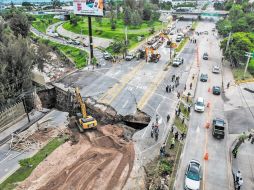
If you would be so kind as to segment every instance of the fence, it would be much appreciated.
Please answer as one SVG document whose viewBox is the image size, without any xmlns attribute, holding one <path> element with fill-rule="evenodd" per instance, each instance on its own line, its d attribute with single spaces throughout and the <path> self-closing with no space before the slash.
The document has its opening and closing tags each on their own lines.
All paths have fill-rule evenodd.
<svg viewBox="0 0 254 190">
<path fill-rule="evenodd" d="M 26 113 L 25 112 L 24 106 L 22 102 L 20 102 L 13 105 L 8 108 L 7 108 L 1 112 L 0 113 L 0 132 L 1 132 L 10 126 L 10 124 L 16 121 L 22 116 Z"/>
</svg>

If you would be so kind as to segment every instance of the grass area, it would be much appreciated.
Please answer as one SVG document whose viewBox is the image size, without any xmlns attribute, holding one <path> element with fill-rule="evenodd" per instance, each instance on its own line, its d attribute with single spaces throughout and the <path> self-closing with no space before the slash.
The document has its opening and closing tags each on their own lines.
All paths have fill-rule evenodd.
<svg viewBox="0 0 254 190">
<path fill-rule="evenodd" d="M 188 41 L 188 38 L 185 37 L 180 43 L 176 49 L 175 50 L 176 52 L 180 52 L 185 45 Z"/>
<path fill-rule="evenodd" d="M 87 65 L 87 61 L 89 58 L 89 56 L 87 52 L 78 48 L 77 48 L 70 46 L 61 44 L 47 40 L 39 38 L 33 35 L 32 38 L 37 40 L 41 42 L 42 43 L 44 43 L 49 46 L 53 48 L 51 49 L 58 51 L 60 55 L 64 58 L 68 57 L 71 60 L 75 63 L 76 68 L 82 68 L 86 66 Z"/>
<path fill-rule="evenodd" d="M 189 118 L 189 114 L 190 114 L 188 111 L 188 109 L 183 102 L 180 102 L 180 106 L 179 104 L 181 111 L 182 115 L 183 114 L 185 118 Z"/>
<path fill-rule="evenodd" d="M 236 81 L 241 80 L 243 80 L 244 72 L 244 68 L 236 68 L 232 69 L 232 70 L 234 78 Z M 245 77 L 245 79 L 252 79 L 253 77 L 247 70 Z"/>
<path fill-rule="evenodd" d="M 111 29 L 110 19 L 108 18 L 102 18 L 102 20 L 101 24 L 97 22 L 96 22 L 95 18 L 92 18 L 92 25 L 93 35 L 99 37 L 118 40 L 124 40 L 125 38 L 125 27 L 122 19 L 117 19 L 116 22 L 116 29 L 114 30 Z M 138 43 L 138 36 L 147 37 L 150 35 L 150 30 L 153 26 L 155 29 L 155 31 L 160 29 L 163 27 L 162 26 L 161 22 L 157 21 L 152 23 L 148 22 L 143 22 L 140 26 L 136 27 L 128 27 L 129 48 L 135 48 Z M 74 26 L 69 23 L 71 22 L 67 22 L 63 24 L 63 27 L 67 30 L 80 34 L 82 30 L 82 34 L 88 34 L 88 26 L 87 19 L 78 22 L 77 26 Z"/>
<path fill-rule="evenodd" d="M 53 15 L 37 15 L 35 16 L 34 16 L 36 20 L 32 22 L 32 26 L 41 32 L 46 33 L 46 30 L 48 26 L 60 21 L 59 19 L 52 18 L 55 16 Z"/>
<path fill-rule="evenodd" d="M 176 117 L 174 123 L 174 124 L 181 133 L 182 133 L 184 132 L 186 135 L 187 131 L 187 127 L 183 122 L 182 124 L 182 120 L 178 117 Z"/>
<path fill-rule="evenodd" d="M 181 141 L 175 141 L 175 147 L 171 149 L 170 148 L 171 142 L 171 138 L 174 138 L 173 134 L 170 134 L 167 142 L 166 143 L 166 156 L 162 158 L 158 156 L 158 157 L 148 164 L 145 168 L 147 175 L 147 185 L 148 185 L 147 189 L 160 189 L 161 178 L 165 178 L 165 185 L 166 183 L 169 187 L 173 187 L 174 180 L 178 166 L 182 148 L 184 146 L 179 142 Z M 168 189 L 172 189 L 174 188 L 170 188 Z"/>
<path fill-rule="evenodd" d="M 199 22 L 195 21 L 192 23 L 191 30 L 195 30 L 198 24 L 198 23 Z"/>
<path fill-rule="evenodd" d="M 65 142 L 65 138 L 55 138 L 52 140 L 46 145 L 37 153 L 33 156 L 30 158 L 20 160 L 20 165 L 21 167 L 4 181 L 4 182 L 0 184 L 0 189 L 4 190 L 8 190 L 16 188 L 15 187 L 17 182 L 20 182 L 26 179 L 39 164 L 41 162 L 51 153 L 58 147 Z"/>
<path fill-rule="evenodd" d="M 183 148 L 183 144 L 178 141 L 175 142 L 175 148 L 173 149 L 169 149 L 170 144 L 171 142 L 171 138 L 173 138 L 173 134 L 170 134 L 169 138 L 167 143 L 168 145 L 166 149 L 166 151 L 170 151 L 169 155 L 170 154 L 173 154 L 174 156 L 174 163 L 171 173 L 170 178 L 168 180 L 168 185 L 169 189 L 173 189 L 175 179 L 179 163 L 181 154 Z"/>
</svg>

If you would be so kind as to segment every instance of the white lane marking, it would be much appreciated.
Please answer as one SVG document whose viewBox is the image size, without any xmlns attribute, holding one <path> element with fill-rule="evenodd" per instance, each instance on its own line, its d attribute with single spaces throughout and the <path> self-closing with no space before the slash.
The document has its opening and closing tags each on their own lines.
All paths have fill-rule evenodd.
<svg viewBox="0 0 254 190">
<path fill-rule="evenodd" d="M 125 108 L 129 101 L 127 100 L 126 100 L 123 106 L 123 108 Z"/>
</svg>

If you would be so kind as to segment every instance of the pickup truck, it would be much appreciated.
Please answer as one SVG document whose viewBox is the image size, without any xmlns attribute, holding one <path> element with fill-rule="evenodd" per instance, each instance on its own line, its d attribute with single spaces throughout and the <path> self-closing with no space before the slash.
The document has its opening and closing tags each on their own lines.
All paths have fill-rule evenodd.
<svg viewBox="0 0 254 190">
<path fill-rule="evenodd" d="M 225 123 L 224 120 L 219 118 L 214 118 L 212 124 L 213 124 L 212 133 L 215 138 L 219 139 L 223 139 L 225 135 L 225 125 L 224 127 Z"/>
</svg>

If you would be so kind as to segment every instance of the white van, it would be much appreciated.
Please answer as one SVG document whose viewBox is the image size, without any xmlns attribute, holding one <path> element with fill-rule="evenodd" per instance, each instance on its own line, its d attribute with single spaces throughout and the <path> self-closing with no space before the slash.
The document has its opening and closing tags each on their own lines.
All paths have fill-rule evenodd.
<svg viewBox="0 0 254 190">
<path fill-rule="evenodd" d="M 196 110 L 194 111 L 200 112 L 204 112 L 205 111 L 205 107 L 204 98 L 203 97 L 199 97 L 196 102 L 195 105 L 194 109 Z"/>
</svg>

